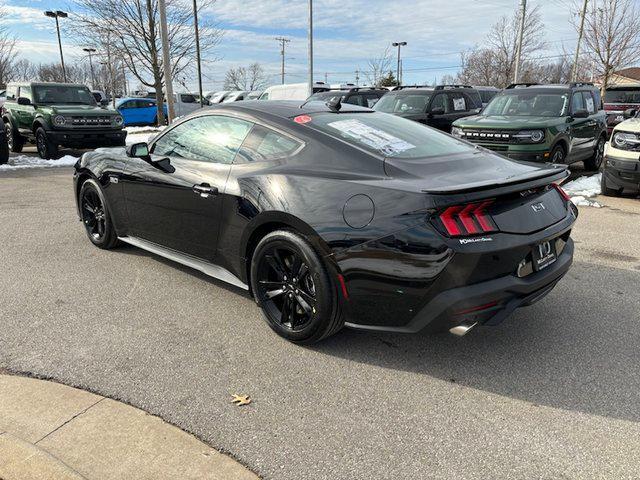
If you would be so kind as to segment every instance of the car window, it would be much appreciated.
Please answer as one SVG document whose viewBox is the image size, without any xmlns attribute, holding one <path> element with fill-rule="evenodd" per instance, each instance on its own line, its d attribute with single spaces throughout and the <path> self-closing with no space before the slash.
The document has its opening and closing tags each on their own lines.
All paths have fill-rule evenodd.
<svg viewBox="0 0 640 480">
<path fill-rule="evenodd" d="M 194 95 L 188 94 L 181 94 L 180 96 L 182 104 L 183 103 L 196 103 L 196 99 Z"/>
<path fill-rule="evenodd" d="M 243 144 L 239 153 L 236 159 L 236 163 L 240 160 L 246 162 L 250 162 L 270 160 L 285 157 L 295 152 L 303 143 L 267 128 L 259 125 L 255 125 Z"/>
<path fill-rule="evenodd" d="M 611 89 L 606 90 L 605 95 L 605 103 L 613 103 L 634 104 L 640 103 L 640 89 L 636 88 L 630 88 L 628 89 Z"/>
<path fill-rule="evenodd" d="M 365 107 L 371 108 L 378 102 L 381 97 L 381 96 L 374 94 L 366 94 L 364 96 L 366 103 Z"/>
<path fill-rule="evenodd" d="M 118 109 L 128 109 L 135 108 L 135 101 L 128 101 L 121 103 L 118 107 Z"/>
<path fill-rule="evenodd" d="M 96 102 L 94 96 L 88 88 L 82 86 L 60 85 L 38 85 L 34 87 L 35 104 L 67 104 L 90 105 L 95 106 Z"/>
<path fill-rule="evenodd" d="M 497 91 L 487 90 L 480 90 L 480 92 L 481 98 L 483 103 L 488 103 L 497 93 Z"/>
<path fill-rule="evenodd" d="M 231 164 L 235 156 L 252 126 L 249 122 L 229 117 L 217 115 L 196 117 L 179 124 L 157 140 L 153 147 L 153 154 L 184 158 L 207 162 Z"/>
<path fill-rule="evenodd" d="M 19 88 L 19 92 L 17 96 L 22 97 L 29 99 L 31 101 L 33 101 L 31 88 L 27 86 L 23 86 Z"/>
<path fill-rule="evenodd" d="M 473 103 L 470 99 L 461 93 L 457 92 L 451 92 L 447 95 L 451 98 L 451 104 L 453 108 L 453 112 L 461 112 L 468 111 Z"/>
<path fill-rule="evenodd" d="M 10 86 L 8 87 L 7 88 L 6 95 L 6 99 L 10 101 L 10 100 L 14 100 L 16 99 L 17 91 L 17 87 L 15 86 Z"/>
<path fill-rule="evenodd" d="M 593 114 L 596 112 L 595 103 L 593 98 L 590 92 L 582 92 L 583 97 L 586 108 L 589 114 Z"/>
<path fill-rule="evenodd" d="M 389 113 L 406 113 L 410 114 L 417 113 L 424 113 L 431 95 L 429 93 L 425 94 L 415 93 L 401 93 L 393 94 L 394 93 L 383 96 L 375 105 L 374 110 Z"/>
<path fill-rule="evenodd" d="M 345 103 L 361 106 L 366 106 L 366 104 L 362 95 L 359 94 L 355 95 L 351 95 L 346 98 Z"/>
<path fill-rule="evenodd" d="M 584 101 L 584 97 L 583 97 L 581 92 L 577 92 L 573 94 L 572 101 L 572 112 L 576 112 L 581 110 L 585 110 L 586 108 Z"/>
<path fill-rule="evenodd" d="M 569 97 L 568 93 L 531 92 L 525 91 L 521 92 L 507 91 L 495 96 L 483 111 L 483 115 L 490 116 L 534 116 L 557 117 L 566 115 L 568 111 Z"/>
<path fill-rule="evenodd" d="M 430 108 L 432 111 L 436 109 L 443 109 L 445 113 L 449 113 L 449 103 L 447 97 L 447 95 L 443 93 L 438 93 L 434 98 Z"/>
</svg>

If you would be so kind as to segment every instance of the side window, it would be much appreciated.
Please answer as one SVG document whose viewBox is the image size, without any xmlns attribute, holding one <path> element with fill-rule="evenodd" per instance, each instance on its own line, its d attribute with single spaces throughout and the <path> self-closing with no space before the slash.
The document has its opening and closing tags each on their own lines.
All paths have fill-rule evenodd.
<svg viewBox="0 0 640 480">
<path fill-rule="evenodd" d="M 26 98 L 32 101 L 32 96 L 31 89 L 32 88 L 23 86 L 19 88 L 19 92 L 17 96 Z"/>
<path fill-rule="evenodd" d="M 592 114 L 596 113 L 595 103 L 593 98 L 590 92 L 582 92 L 583 95 L 586 108 L 589 114 Z"/>
<path fill-rule="evenodd" d="M 470 105 L 473 105 L 473 102 L 468 99 L 464 94 L 460 93 L 455 93 L 453 92 L 448 94 L 451 99 L 451 104 L 453 108 L 453 112 L 462 112 L 467 111 L 471 108 Z"/>
<path fill-rule="evenodd" d="M 190 94 L 181 94 L 180 96 L 182 104 L 183 103 L 196 103 L 196 100 L 194 96 Z"/>
<path fill-rule="evenodd" d="M 431 106 L 431 110 L 440 109 L 444 110 L 445 113 L 447 113 L 449 109 L 448 108 L 448 102 L 446 94 L 442 93 L 438 93 L 440 94 L 435 95 L 432 102 Z"/>
<path fill-rule="evenodd" d="M 604 109 L 600 92 L 598 89 L 592 91 L 593 96 L 594 96 L 596 108 L 598 111 Z"/>
<path fill-rule="evenodd" d="M 153 146 L 153 153 L 157 155 L 163 155 L 183 158 L 207 162 L 228 164 L 232 163 L 235 156 L 252 126 L 249 122 L 229 117 L 214 115 L 195 117 L 178 125 L 161 137 Z"/>
<path fill-rule="evenodd" d="M 270 160 L 286 157 L 296 151 L 302 144 L 293 138 L 283 135 L 260 125 L 255 125 L 251 132 L 243 144 L 236 160 L 240 159 L 245 162 L 252 162 Z"/>
<path fill-rule="evenodd" d="M 345 99 L 345 103 L 361 106 L 366 106 L 363 96 L 358 94 L 359 95 L 354 95 L 348 96 L 346 100 Z"/>
<path fill-rule="evenodd" d="M 6 100 L 9 101 L 15 101 L 17 97 L 17 87 L 15 86 L 8 86 L 6 92 Z"/>
<path fill-rule="evenodd" d="M 364 106 L 371 108 L 377 103 L 380 98 L 379 96 L 370 94 L 364 96 L 366 103 Z"/>
<path fill-rule="evenodd" d="M 573 94 L 572 101 L 572 113 L 574 113 L 580 110 L 585 110 L 586 108 L 582 92 L 577 92 Z"/>
</svg>

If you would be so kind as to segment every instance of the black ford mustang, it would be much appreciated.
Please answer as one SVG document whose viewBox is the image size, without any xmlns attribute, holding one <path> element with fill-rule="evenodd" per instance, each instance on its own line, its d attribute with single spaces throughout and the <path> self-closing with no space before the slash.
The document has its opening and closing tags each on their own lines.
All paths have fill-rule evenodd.
<svg viewBox="0 0 640 480">
<path fill-rule="evenodd" d="M 549 293 L 570 267 L 574 250 L 570 234 L 578 212 L 558 185 L 568 175 L 564 167 L 512 161 L 412 121 L 350 105 L 288 102 L 239 102 L 201 111 L 173 124 L 147 144 L 137 144 L 126 148 L 99 149 L 83 155 L 76 165 L 74 179 L 78 210 L 91 242 L 101 248 L 112 248 L 124 241 L 251 291 L 272 329 L 289 340 L 301 343 L 317 342 L 346 326 L 362 329 L 401 332 L 448 330 L 460 336 L 477 324 L 496 325 L 517 307 L 531 304 Z"/>
</svg>

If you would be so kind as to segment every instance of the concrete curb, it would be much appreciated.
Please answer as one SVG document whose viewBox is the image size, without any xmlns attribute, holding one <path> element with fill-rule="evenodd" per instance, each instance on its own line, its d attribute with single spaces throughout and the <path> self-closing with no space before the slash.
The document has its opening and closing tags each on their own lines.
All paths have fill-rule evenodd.
<svg viewBox="0 0 640 480">
<path fill-rule="evenodd" d="M 229 457 L 218 452 L 190 435 L 156 417 L 135 408 L 110 399 L 52 382 L 0 374 L 0 480 L 60 480 L 129 479 L 154 479 L 170 478 L 228 480 L 257 480 L 257 476 Z"/>
</svg>

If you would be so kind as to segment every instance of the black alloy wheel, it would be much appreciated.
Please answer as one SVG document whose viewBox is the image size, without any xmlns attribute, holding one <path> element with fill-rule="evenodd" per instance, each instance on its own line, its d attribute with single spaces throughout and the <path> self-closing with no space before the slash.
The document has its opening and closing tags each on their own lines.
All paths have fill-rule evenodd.
<svg viewBox="0 0 640 480">
<path fill-rule="evenodd" d="M 256 248 L 252 261 L 251 283 L 255 299 L 261 308 L 270 327 L 280 335 L 295 343 L 314 343 L 338 331 L 344 323 L 333 286 L 330 281 L 324 265 L 308 241 L 296 233 L 287 231 L 278 231 L 271 233 L 261 240 Z"/>
<path fill-rule="evenodd" d="M 5 125 L 5 131 L 6 141 L 8 148 L 11 152 L 18 153 L 22 152 L 24 144 L 24 139 L 18 136 L 14 131 L 13 127 L 7 122 Z"/>
<path fill-rule="evenodd" d="M 117 244 L 117 238 L 109 216 L 109 212 L 106 206 L 103 195 L 98 184 L 91 179 L 84 182 L 81 188 L 79 199 L 82 220 L 87 234 L 91 242 L 100 248 L 107 249 L 111 248 Z"/>
<path fill-rule="evenodd" d="M 39 156 L 43 159 L 57 159 L 59 155 L 58 146 L 50 141 L 44 129 L 40 127 L 36 132 L 36 145 Z"/>
<path fill-rule="evenodd" d="M 600 137 L 597 144 L 592 157 L 584 161 L 585 168 L 589 170 L 594 171 L 599 170 L 603 162 L 606 141 L 604 137 Z"/>
</svg>

